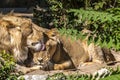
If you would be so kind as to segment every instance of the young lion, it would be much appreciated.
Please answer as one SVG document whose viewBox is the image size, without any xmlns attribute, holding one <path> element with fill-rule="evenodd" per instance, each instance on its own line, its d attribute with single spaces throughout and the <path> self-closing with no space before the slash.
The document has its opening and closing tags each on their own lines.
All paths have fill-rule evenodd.
<svg viewBox="0 0 120 80">
<path fill-rule="evenodd" d="M 56 70 L 71 69 L 76 69 L 80 66 L 86 65 L 94 63 L 100 63 L 100 64 L 104 63 L 108 63 L 114 61 L 115 61 L 115 59 L 113 55 L 111 53 L 109 49 L 104 48 L 100 48 L 100 47 L 95 45 L 92 43 L 89 45 L 87 45 L 87 42 L 83 40 L 84 41 L 78 40 L 72 41 L 71 38 L 69 38 L 64 35 L 60 36 L 58 32 L 54 29 L 47 31 L 46 33 L 48 37 L 48 40 L 46 42 L 46 50 L 44 52 L 42 51 L 38 53 L 34 54 L 34 58 L 33 60 L 38 63 L 43 65 L 43 69 L 48 70 L 54 70 L 52 69 Z"/>
</svg>

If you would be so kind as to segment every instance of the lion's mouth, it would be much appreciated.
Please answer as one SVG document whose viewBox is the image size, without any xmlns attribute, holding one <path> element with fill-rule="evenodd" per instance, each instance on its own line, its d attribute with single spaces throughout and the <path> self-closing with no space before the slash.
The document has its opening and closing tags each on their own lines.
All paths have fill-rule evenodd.
<svg viewBox="0 0 120 80">
<path fill-rule="evenodd" d="M 46 50 L 45 49 L 45 44 L 41 43 L 35 45 L 35 51 L 37 52 Z"/>
<path fill-rule="evenodd" d="M 46 50 L 44 49 L 46 48 L 44 43 L 40 42 L 35 42 L 33 43 L 29 43 L 31 44 L 27 45 L 29 49 L 30 49 L 36 52 L 42 51 Z"/>
<path fill-rule="evenodd" d="M 41 49 L 39 50 L 44 51 L 45 49 L 45 44 L 42 44 L 41 47 Z"/>
</svg>

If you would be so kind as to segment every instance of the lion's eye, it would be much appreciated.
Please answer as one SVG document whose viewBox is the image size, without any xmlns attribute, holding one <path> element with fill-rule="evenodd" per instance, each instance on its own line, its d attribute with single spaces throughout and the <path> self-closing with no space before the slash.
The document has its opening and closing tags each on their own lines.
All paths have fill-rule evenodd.
<svg viewBox="0 0 120 80">
<path fill-rule="evenodd" d="M 57 35 L 53 34 L 50 36 L 54 37 Z"/>
<path fill-rule="evenodd" d="M 40 42 L 35 42 L 30 45 L 33 45 L 34 46 Z"/>
</svg>

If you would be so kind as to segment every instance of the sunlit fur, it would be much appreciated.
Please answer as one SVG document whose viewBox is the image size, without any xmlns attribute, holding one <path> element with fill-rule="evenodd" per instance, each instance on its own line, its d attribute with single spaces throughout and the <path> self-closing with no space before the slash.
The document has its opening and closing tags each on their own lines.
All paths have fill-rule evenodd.
<svg viewBox="0 0 120 80">
<path fill-rule="evenodd" d="M 55 29 L 51 29 L 53 30 L 48 30 L 46 33 L 46 34 L 48 37 L 47 41 L 46 42 L 46 49 L 45 51 L 41 51 L 38 53 L 34 54 L 34 60 L 35 62 L 43 65 L 43 69 L 48 70 L 57 70 L 72 69 L 76 69 L 80 66 L 84 66 L 90 64 L 97 63 L 102 64 L 106 63 L 106 64 L 110 62 L 115 61 L 115 59 L 110 50 L 105 48 L 102 48 L 98 46 L 94 45 L 94 43 L 92 43 L 89 45 L 87 44 L 87 40 L 79 40 L 81 39 L 76 40 L 72 40 L 71 38 L 64 35 L 61 36 L 57 30 Z"/>
<path fill-rule="evenodd" d="M 16 62 L 24 64 L 25 63 L 25 64 L 29 64 L 30 63 L 26 63 L 31 61 L 26 60 L 29 58 L 29 56 L 33 56 L 32 55 L 29 50 L 33 49 L 31 50 L 35 51 L 39 51 L 41 50 L 43 46 L 40 45 L 44 45 L 43 44 L 42 40 L 34 38 L 34 40 L 28 40 L 30 36 L 34 37 L 34 35 L 36 35 L 38 33 L 42 35 L 42 32 L 41 32 L 34 28 L 33 24 L 31 20 L 27 18 L 18 17 L 11 15 L 3 15 L 0 19 L 0 50 L 6 50 L 8 52 L 13 54 L 16 61 Z M 36 43 L 36 45 L 31 45 L 28 43 L 32 43 L 30 44 Z M 28 61 L 26 62 L 24 61 Z"/>
<path fill-rule="evenodd" d="M 18 69 L 18 71 L 20 70 L 24 73 L 28 72 L 33 70 L 40 69 L 41 66 L 39 65 L 34 67 L 33 58 L 33 53 L 36 52 L 41 51 L 39 50 L 44 50 L 45 46 L 44 45 L 43 34 L 42 29 L 40 32 L 40 28 L 36 25 L 34 23 L 33 24 L 31 20 L 27 18 L 19 17 L 12 15 L 3 15 L 1 16 L 0 17 L 0 51 L 5 50 L 7 51 L 5 52 L 12 54 L 14 58 L 21 68 L 22 69 Z M 35 37 L 38 36 L 39 38 Z M 26 66 L 28 67 L 25 67 Z"/>
</svg>

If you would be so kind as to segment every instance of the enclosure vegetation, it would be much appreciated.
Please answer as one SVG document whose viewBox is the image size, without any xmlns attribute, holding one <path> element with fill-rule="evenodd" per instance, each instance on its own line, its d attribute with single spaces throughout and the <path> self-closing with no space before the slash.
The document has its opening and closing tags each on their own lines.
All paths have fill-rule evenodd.
<svg viewBox="0 0 120 80">
<path fill-rule="evenodd" d="M 92 32 L 87 34 L 86 35 L 90 34 L 89 35 L 89 41 L 93 41 L 97 44 L 103 47 L 106 47 L 111 48 L 116 50 L 120 50 L 120 31 L 119 33 L 120 27 L 120 0 L 42 0 L 40 1 L 38 0 L 37 7 L 38 8 L 34 10 L 34 14 L 35 20 L 40 26 L 43 26 L 47 28 L 51 28 L 56 27 L 59 29 L 63 29 L 62 31 L 63 32 L 67 33 L 71 32 L 73 34 L 78 34 L 75 36 L 80 37 L 79 32 L 80 34 L 82 30 L 86 29 Z M 43 2 L 45 6 L 44 6 L 39 3 Z M 64 30 L 66 30 L 66 31 L 63 31 Z M 39 9 L 38 7 L 39 5 Z M 67 31 L 66 29 L 68 29 Z"/>
<path fill-rule="evenodd" d="M 86 74 L 80 75 L 76 74 L 72 75 L 74 74 L 70 75 L 65 75 L 62 73 L 58 73 L 48 77 L 47 80 L 119 80 L 120 78 L 119 73 L 120 75 L 120 68 L 119 68 L 115 70 L 110 69 L 112 70 L 109 70 L 112 72 L 109 74 L 104 75 L 106 74 L 104 74 L 100 76 L 96 74 L 95 76 L 91 75 L 84 75 Z"/>
<path fill-rule="evenodd" d="M 1 57 L 0 62 L 0 80 L 17 80 L 17 78 L 20 74 L 13 73 L 15 72 L 15 61 L 12 56 L 8 53 L 7 54 L 5 50 L 4 49 L 1 53 L 0 51 L 0 59 Z"/>
</svg>

